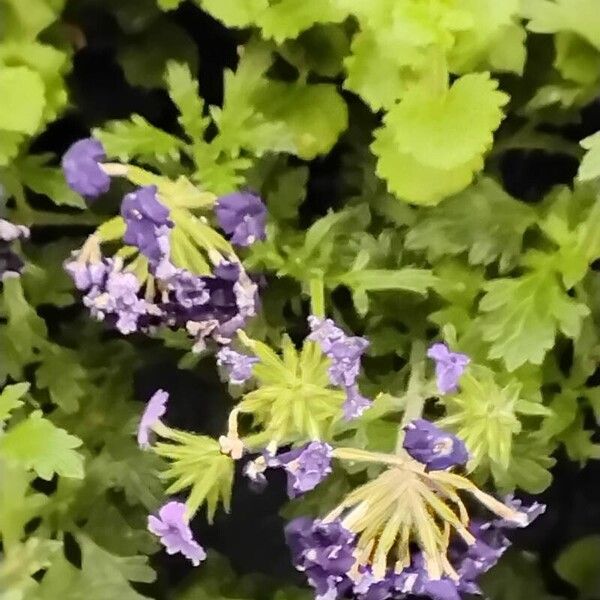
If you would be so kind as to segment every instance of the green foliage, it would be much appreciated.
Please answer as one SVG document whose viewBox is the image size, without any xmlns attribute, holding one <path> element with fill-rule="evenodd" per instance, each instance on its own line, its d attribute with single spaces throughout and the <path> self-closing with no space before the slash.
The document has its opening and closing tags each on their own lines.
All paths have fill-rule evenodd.
<svg viewBox="0 0 600 600">
<path fill-rule="evenodd" d="M 560 554 L 554 565 L 556 571 L 560 577 L 574 586 L 579 592 L 579 597 L 583 599 L 596 597 L 600 588 L 600 581 L 594 558 L 600 549 L 600 536 L 592 535 L 580 539 L 573 543 Z"/>
</svg>

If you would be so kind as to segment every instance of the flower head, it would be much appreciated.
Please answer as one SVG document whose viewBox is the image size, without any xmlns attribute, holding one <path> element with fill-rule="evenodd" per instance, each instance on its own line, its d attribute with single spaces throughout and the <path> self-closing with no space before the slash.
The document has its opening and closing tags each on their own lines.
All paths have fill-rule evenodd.
<svg viewBox="0 0 600 600">
<path fill-rule="evenodd" d="M 126 224 L 126 230 L 123 238 L 124 242 L 137 247 L 143 255 L 147 257 L 152 264 L 157 265 L 169 250 L 168 233 L 173 224 L 169 219 L 169 210 L 158 199 L 156 186 L 145 186 L 125 195 L 121 205 L 121 212 Z"/>
<path fill-rule="evenodd" d="M 406 427 L 403 446 L 410 456 L 430 469 L 435 470 L 446 469 L 458 465 L 464 465 L 468 460 L 469 456 L 464 442 L 455 436 L 440 429 L 430 422 L 424 419 L 412 420 Z"/>
<path fill-rule="evenodd" d="M 332 472 L 331 465 L 332 447 L 328 444 L 317 441 L 313 441 L 304 446 L 279 455 L 267 461 L 269 467 L 282 467 L 286 470 L 288 477 L 287 491 L 290 499 L 313 489 Z"/>
<path fill-rule="evenodd" d="M 337 586 L 345 577 L 354 564 L 354 534 L 345 528 L 340 521 L 325 522 L 302 517 L 289 522 L 285 531 L 286 539 L 291 551 L 293 562 L 297 569 L 305 572 L 310 583 L 315 589 L 319 597 L 337 599 Z"/>
<path fill-rule="evenodd" d="M 81 291 L 86 291 L 95 286 L 101 286 L 107 274 L 107 267 L 106 263 L 102 261 L 94 262 L 86 262 L 75 259 L 65 262 L 64 267 L 65 271 L 70 275 L 76 288 Z"/>
<path fill-rule="evenodd" d="M 262 201 L 257 195 L 247 192 L 236 192 L 219 198 L 216 203 L 215 210 L 220 227 L 230 236 L 233 244 L 241 246 L 248 246 L 258 240 L 264 240 L 267 213 L 266 208 Z"/>
<path fill-rule="evenodd" d="M 456 391 L 461 376 L 470 362 L 470 358 L 465 354 L 453 352 L 443 343 L 436 343 L 431 346 L 427 352 L 427 356 L 435 361 L 435 367 L 437 386 L 440 393 L 444 394 Z"/>
<path fill-rule="evenodd" d="M 139 320 L 147 315 L 155 314 L 158 309 L 154 305 L 139 297 L 141 285 L 134 273 L 122 270 L 122 262 L 117 259 L 105 259 L 106 269 L 102 281 L 90 287 L 83 299 L 83 304 L 90 309 L 90 314 L 98 320 L 109 320 L 122 333 L 126 335 L 137 331 L 140 325 Z"/>
<path fill-rule="evenodd" d="M 168 554 L 173 554 L 180 553 L 190 560 L 194 566 L 198 566 L 206 557 L 204 549 L 195 541 L 187 520 L 185 504 L 175 501 L 171 501 L 164 505 L 159 511 L 158 516 L 150 515 L 148 518 L 148 530 L 155 535 L 159 537 Z"/>
<path fill-rule="evenodd" d="M 105 151 L 100 141 L 92 138 L 87 138 L 75 142 L 64 155 L 62 161 L 62 167 L 69 187 L 78 193 L 88 198 L 95 198 L 108 191 L 110 184 L 110 177 L 102 168 L 100 163 L 106 159 Z"/>
<path fill-rule="evenodd" d="M 360 372 L 362 356 L 370 344 L 365 338 L 356 336 L 348 336 L 330 319 L 324 319 L 311 315 L 308 320 L 311 331 L 307 339 L 318 343 L 322 351 L 330 360 L 328 374 L 331 384 L 344 388 L 346 393 L 346 401 L 343 408 L 344 412 L 344 417 L 348 420 L 359 417 L 371 404 L 370 400 L 361 395 L 356 384 Z"/>
<path fill-rule="evenodd" d="M 233 384 L 238 385 L 242 384 L 252 377 L 252 371 L 253 365 L 259 362 L 259 358 L 240 353 L 228 347 L 222 347 L 217 354 L 217 364 L 225 369 L 229 380 Z"/>
<path fill-rule="evenodd" d="M 150 433 L 153 427 L 166 412 L 166 404 L 169 398 L 169 393 L 159 388 L 152 396 L 146 406 L 139 424 L 137 435 L 138 444 L 141 448 L 146 449 L 150 448 Z"/>
</svg>

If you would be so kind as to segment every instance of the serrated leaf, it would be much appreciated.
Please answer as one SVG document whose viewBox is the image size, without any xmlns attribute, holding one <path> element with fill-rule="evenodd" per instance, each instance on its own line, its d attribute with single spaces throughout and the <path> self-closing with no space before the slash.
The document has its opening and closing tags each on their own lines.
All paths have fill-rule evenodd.
<svg viewBox="0 0 600 600">
<path fill-rule="evenodd" d="M 417 162 L 442 170 L 454 169 L 483 154 L 493 143 L 492 135 L 499 125 L 503 117 L 502 107 L 508 102 L 508 96 L 497 90 L 498 84 L 485 73 L 467 74 L 456 80 L 445 94 L 436 96 L 424 87 L 415 87 L 405 94 L 401 102 L 390 110 L 385 119 L 386 125 L 392 132 L 398 152 L 411 155 Z"/>
<path fill-rule="evenodd" d="M 177 157 L 182 144 L 180 139 L 154 126 L 141 116 L 134 113 L 130 120 L 112 121 L 107 124 L 101 129 L 95 129 L 93 133 L 96 138 L 102 142 L 109 156 L 113 156 L 125 161 L 138 157 L 145 158 Z"/>
<path fill-rule="evenodd" d="M 22 405 L 23 403 L 20 399 L 27 393 L 30 387 L 30 383 L 26 382 L 23 382 L 12 385 L 5 386 L 0 395 L 0 422 L 6 420 L 12 410 Z"/>
<path fill-rule="evenodd" d="M 10 67 L 2 66 L 0 70 L 0 96 L 2 100 L 2 109 L 0 113 L 0 130 L 6 130 L 12 132 L 34 134 L 40 126 L 45 103 L 44 94 L 44 84 L 38 73 L 26 67 Z"/>
<path fill-rule="evenodd" d="M 392 131 L 386 126 L 375 131 L 375 140 L 370 147 L 377 159 L 376 172 L 386 183 L 389 191 L 402 199 L 415 204 L 424 205 L 437 205 L 443 199 L 464 189 L 473 179 L 475 173 L 483 168 L 483 161 L 482 157 L 476 157 L 463 165 L 450 170 L 441 170 L 418 162 L 412 155 L 400 153 Z"/>
<path fill-rule="evenodd" d="M 0 457 L 10 462 L 21 465 L 25 468 L 34 470 L 42 479 L 50 480 L 54 473 L 66 477 L 83 478 L 83 457 L 74 450 L 82 444 L 80 439 L 55 426 L 52 422 L 44 418 L 40 412 L 34 412 L 30 417 L 14 426 L 0 438 Z"/>
<path fill-rule="evenodd" d="M 596 133 L 581 140 L 580 144 L 586 151 L 579 167 L 578 178 L 581 181 L 590 181 L 600 177 L 600 132 L 596 132 Z"/>
<path fill-rule="evenodd" d="M 207 125 L 207 120 L 203 115 L 204 105 L 198 94 L 198 82 L 192 77 L 189 66 L 172 61 L 168 61 L 166 73 L 166 79 L 169 95 L 177 107 L 180 114 L 179 120 L 186 133 L 193 139 L 202 139 Z"/>
<path fill-rule="evenodd" d="M 293 84 L 271 81 L 256 92 L 254 99 L 257 110 L 268 120 L 279 125 L 290 139 L 293 147 L 288 150 L 304 159 L 309 160 L 330 151 L 340 135 L 348 126 L 348 113 L 346 104 L 334 85 L 328 84 Z M 254 145 L 255 149 L 260 152 L 272 150 L 271 146 L 259 144 L 257 139 Z M 274 143 L 265 138 L 263 142 Z"/>
<path fill-rule="evenodd" d="M 528 206 L 512 198 L 493 179 L 483 178 L 476 184 L 432 209 L 424 209 L 418 213 L 417 223 L 408 232 L 406 240 L 407 247 L 414 250 L 423 250 L 427 252 L 428 261 L 435 263 L 445 256 L 468 253 L 469 263 L 487 265 L 498 259 L 501 272 L 514 265 L 521 252 L 524 232 L 537 221 L 535 211 Z"/>
<path fill-rule="evenodd" d="M 83 198 L 78 194 L 70 189 L 60 168 L 47 166 L 46 164 L 51 155 L 42 155 L 40 156 L 32 155 L 23 158 L 17 162 L 15 166 L 24 185 L 36 193 L 47 196 L 57 205 L 62 205 L 79 208 L 86 208 L 86 204 Z"/>
<path fill-rule="evenodd" d="M 262 12 L 268 8 L 268 0 L 193 0 L 197 3 L 206 11 L 229 27 L 246 27 L 252 24 Z"/>
<path fill-rule="evenodd" d="M 36 372 L 36 381 L 39 388 L 48 390 L 51 400 L 66 412 L 71 413 L 76 411 L 79 405 L 79 400 L 85 395 L 85 388 L 84 383 L 88 375 L 86 371 L 81 365 L 78 359 L 77 353 L 59 346 L 52 346 L 45 350 L 41 357 L 42 361 Z"/>
<path fill-rule="evenodd" d="M 520 13 L 529 20 L 527 27 L 530 31 L 538 33 L 555 33 L 559 31 L 570 31 L 579 35 L 600 50 L 600 17 L 595 0 L 525 0 Z"/>
<path fill-rule="evenodd" d="M 289 38 L 296 38 L 303 31 L 309 29 L 314 23 L 342 22 L 346 17 L 347 13 L 330 0 L 305 0 L 301 2 L 294 0 L 283 0 L 270 5 L 268 9 L 261 12 L 255 20 L 261 29 L 264 37 L 274 39 L 278 44 Z"/>
<path fill-rule="evenodd" d="M 481 321 L 482 337 L 491 344 L 489 357 L 503 360 L 508 370 L 512 371 L 526 362 L 538 365 L 542 363 L 547 351 L 553 346 L 556 334 L 560 331 L 570 338 L 577 338 L 584 317 L 590 313 L 588 307 L 568 296 L 562 287 L 555 273 L 546 269 L 541 269 L 513 279 L 506 278 L 490 281 L 485 286 L 486 294 L 479 304 L 480 311 L 484 314 Z"/>
</svg>

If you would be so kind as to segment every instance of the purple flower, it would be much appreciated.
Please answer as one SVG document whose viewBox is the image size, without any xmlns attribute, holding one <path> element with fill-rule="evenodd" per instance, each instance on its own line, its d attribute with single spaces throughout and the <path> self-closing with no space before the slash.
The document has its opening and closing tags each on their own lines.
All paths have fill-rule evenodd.
<svg viewBox="0 0 600 600">
<path fill-rule="evenodd" d="M 138 296 L 141 287 L 140 283 L 132 272 L 122 271 L 122 261 L 115 259 L 110 259 L 105 261 L 107 269 L 106 274 L 102 283 L 91 287 L 83 299 L 84 305 L 90 309 L 90 314 L 99 321 L 108 320 L 122 333 L 126 335 L 137 331 L 139 327 L 139 319 L 144 316 L 152 314 L 156 315 L 160 314 L 158 308 Z"/>
<path fill-rule="evenodd" d="M 268 466 L 273 467 L 283 466 L 287 473 L 287 489 L 290 499 L 313 489 L 332 472 L 331 466 L 332 448 L 329 444 L 314 441 L 304 446 L 279 455 L 268 461 Z"/>
<path fill-rule="evenodd" d="M 211 298 L 205 282 L 203 278 L 183 269 L 178 269 L 168 281 L 168 289 L 172 290 L 175 301 L 182 308 L 187 310 L 207 304 Z"/>
<path fill-rule="evenodd" d="M 62 166 L 67 183 L 71 189 L 88 198 L 95 198 L 108 191 L 110 184 L 110 177 L 99 164 L 107 158 L 103 146 L 99 141 L 92 138 L 87 138 L 75 142 L 64 155 L 62 161 Z"/>
<path fill-rule="evenodd" d="M 153 427 L 166 412 L 166 404 L 169 398 L 169 393 L 159 388 L 153 395 L 148 402 L 144 411 L 138 428 L 137 437 L 138 444 L 142 449 L 150 449 L 150 433 Z"/>
<path fill-rule="evenodd" d="M 470 358 L 464 354 L 451 352 L 445 344 L 441 343 L 436 343 L 431 346 L 427 352 L 427 356 L 435 361 L 435 370 L 438 390 L 443 394 L 457 391 L 460 378 L 470 362 Z"/>
<path fill-rule="evenodd" d="M 228 347 L 222 347 L 217 354 L 217 364 L 225 369 L 229 380 L 233 384 L 238 385 L 242 384 L 252 377 L 252 371 L 253 365 L 259 362 L 258 358 L 240 353 Z"/>
<path fill-rule="evenodd" d="M 180 553 L 190 560 L 194 566 L 198 566 L 206 557 L 204 549 L 195 541 L 187 520 L 185 504 L 175 501 L 171 501 L 166 504 L 159 510 L 158 517 L 151 515 L 148 518 L 148 530 L 152 533 L 159 537 L 168 554 L 173 554 Z"/>
<path fill-rule="evenodd" d="M 11 249 L 11 244 L 18 239 L 28 238 L 30 234 L 29 229 L 21 225 L 17 225 L 0 218 L 0 277 L 9 276 L 18 276 L 21 272 L 24 265 L 22 259 Z"/>
<path fill-rule="evenodd" d="M 353 385 L 346 388 L 346 399 L 343 405 L 343 411 L 345 420 L 351 420 L 360 417 L 371 405 L 371 400 L 361 395 L 357 385 Z"/>
<path fill-rule="evenodd" d="M 247 192 L 236 192 L 219 198 L 216 202 L 215 209 L 219 225 L 230 237 L 233 244 L 241 246 L 249 246 L 257 240 L 264 240 L 267 214 L 266 208 L 262 201 L 257 195 Z"/>
<path fill-rule="evenodd" d="M 169 209 L 159 202 L 157 195 L 157 189 L 154 185 L 141 187 L 125 196 L 121 205 L 121 212 L 126 224 L 126 229 L 123 239 L 126 244 L 136 246 L 144 256 L 148 258 L 151 264 L 158 265 L 169 250 L 168 233 L 173 224 L 169 219 Z"/>
<path fill-rule="evenodd" d="M 518 511 L 521 518 L 519 521 L 500 519 L 495 520 L 492 524 L 496 527 L 500 527 L 510 529 L 526 527 L 534 520 L 546 511 L 546 505 L 534 501 L 530 506 L 525 506 L 521 500 L 513 497 L 514 496 L 509 496 L 504 499 L 505 504 Z"/>
<path fill-rule="evenodd" d="M 346 388 L 354 387 L 360 371 L 362 356 L 370 344 L 364 337 L 348 336 L 330 319 L 321 319 L 311 315 L 308 320 L 311 331 L 307 339 L 317 342 L 331 362 L 328 372 L 331 383 Z"/>
<path fill-rule="evenodd" d="M 76 260 L 67 261 L 64 265 L 64 269 L 71 277 L 76 288 L 81 291 L 86 291 L 95 286 L 101 286 L 107 274 L 107 265 L 102 261 L 89 263 Z"/>
<path fill-rule="evenodd" d="M 354 534 L 345 528 L 339 520 L 328 522 L 301 517 L 290 522 L 285 529 L 286 540 L 291 552 L 293 563 L 297 569 L 306 573 L 309 582 L 315 589 L 318 596 L 328 600 L 338 598 L 338 589 L 352 585 L 346 575 L 354 564 Z"/>
<path fill-rule="evenodd" d="M 465 445 L 459 438 L 440 429 L 430 422 L 423 419 L 412 420 L 405 428 L 404 448 L 412 458 L 424 464 L 431 470 L 442 470 L 457 465 L 464 465 L 468 460 L 469 456 Z"/>
<path fill-rule="evenodd" d="M 307 339 L 318 343 L 324 353 L 328 353 L 330 351 L 332 344 L 347 337 L 341 328 L 336 325 L 332 319 L 323 319 L 310 314 L 308 321 L 311 332 Z"/>
</svg>

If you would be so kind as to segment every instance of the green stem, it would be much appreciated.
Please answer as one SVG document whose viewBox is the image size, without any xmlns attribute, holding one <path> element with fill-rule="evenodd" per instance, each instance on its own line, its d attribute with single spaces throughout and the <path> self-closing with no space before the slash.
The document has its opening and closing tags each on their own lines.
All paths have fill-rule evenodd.
<svg viewBox="0 0 600 600">
<path fill-rule="evenodd" d="M 310 282 L 311 309 L 311 313 L 316 316 L 323 318 L 325 315 L 324 286 L 322 275 L 311 279 Z"/>
<path fill-rule="evenodd" d="M 407 390 L 405 397 L 405 410 L 399 428 L 397 437 L 396 450 L 397 454 L 403 452 L 404 427 L 411 421 L 421 417 L 424 408 L 425 398 L 424 390 L 425 354 L 425 344 L 420 340 L 415 340 L 412 345 L 409 361 L 411 369 Z"/>
</svg>

